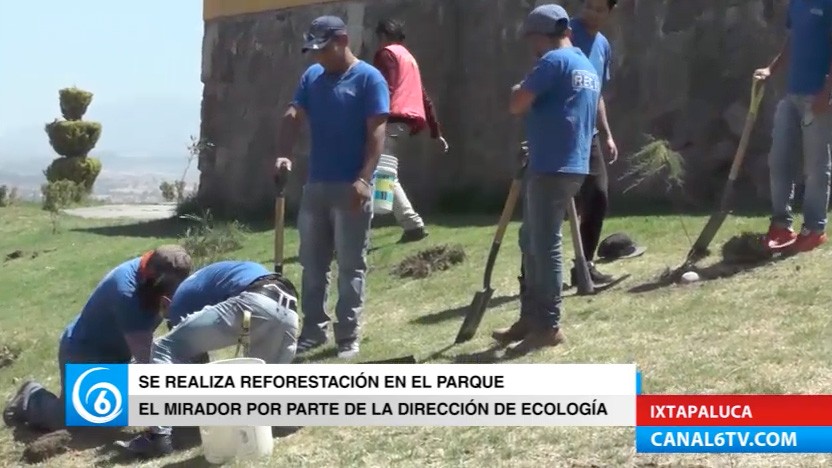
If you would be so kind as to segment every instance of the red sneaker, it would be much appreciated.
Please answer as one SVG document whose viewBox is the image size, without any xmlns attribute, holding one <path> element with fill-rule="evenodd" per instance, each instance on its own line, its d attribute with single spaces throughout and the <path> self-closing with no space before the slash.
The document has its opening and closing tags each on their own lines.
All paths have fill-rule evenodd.
<svg viewBox="0 0 832 468">
<path fill-rule="evenodd" d="M 797 237 L 794 245 L 794 249 L 799 252 L 808 252 L 827 242 L 828 238 L 825 232 L 814 232 L 803 230 Z"/>
<path fill-rule="evenodd" d="M 790 228 L 771 225 L 765 239 L 767 247 L 771 250 L 781 250 L 794 244 L 797 240 L 797 234 Z"/>
</svg>

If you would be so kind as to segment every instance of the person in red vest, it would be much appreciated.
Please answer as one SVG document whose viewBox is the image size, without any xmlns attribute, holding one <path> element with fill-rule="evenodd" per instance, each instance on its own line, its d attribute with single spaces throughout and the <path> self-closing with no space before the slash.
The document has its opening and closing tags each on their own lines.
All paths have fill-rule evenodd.
<svg viewBox="0 0 832 468">
<path fill-rule="evenodd" d="M 373 64 L 382 74 L 387 81 L 390 93 L 390 112 L 388 120 L 384 154 L 397 156 L 401 139 L 405 134 L 416 135 L 428 127 L 431 138 L 440 141 L 444 152 L 448 152 L 448 143 L 442 135 L 432 102 L 423 86 L 417 61 L 403 44 L 405 37 L 402 22 L 391 19 L 383 19 L 377 24 L 376 33 L 379 43 L 379 48 L 375 55 Z M 412 206 L 398 179 L 394 187 L 393 214 L 404 231 L 399 243 L 413 242 L 424 239 L 428 235 L 422 219 Z"/>
</svg>

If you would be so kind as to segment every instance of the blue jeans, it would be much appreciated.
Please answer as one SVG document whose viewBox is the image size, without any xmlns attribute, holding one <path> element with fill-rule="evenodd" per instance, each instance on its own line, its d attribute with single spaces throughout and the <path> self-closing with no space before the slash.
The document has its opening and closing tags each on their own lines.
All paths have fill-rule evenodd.
<svg viewBox="0 0 832 468">
<path fill-rule="evenodd" d="M 64 401 L 65 391 L 64 385 L 65 375 L 65 364 L 70 363 L 127 363 L 119 361 L 115 361 L 105 356 L 100 356 L 80 351 L 77 346 L 73 346 L 65 333 L 61 337 L 58 352 L 58 360 L 61 389 L 60 394 L 56 395 L 39 384 L 29 387 L 28 394 L 24 396 L 23 413 L 27 424 L 32 427 L 50 431 L 58 430 L 65 427 L 65 405 Z"/>
<path fill-rule="evenodd" d="M 772 224 L 782 227 L 791 227 L 793 220 L 791 206 L 801 153 L 805 184 L 803 207 L 803 227 L 811 231 L 822 232 L 826 227 L 832 165 L 830 161 L 830 145 L 832 145 L 832 112 L 814 116 L 810 109 L 812 96 L 787 95 L 779 102 L 775 113 L 772 134 L 772 147 L 769 155 L 770 185 L 772 205 Z"/>
<path fill-rule="evenodd" d="M 336 342 L 341 343 L 358 340 L 359 320 L 364 306 L 365 282 L 367 271 L 366 257 L 373 213 L 371 200 L 364 203 L 360 209 L 352 209 L 351 204 L 353 187 L 351 183 L 309 183 L 304 186 L 298 219 L 300 241 L 299 258 L 302 266 L 301 307 L 304 315 L 301 335 L 305 338 L 325 341 L 327 327 L 331 320 L 325 309 L 328 294 L 330 267 L 334 254 L 338 269 L 338 298 L 335 309 L 337 321 L 333 326 Z"/>
<path fill-rule="evenodd" d="M 523 260 L 524 290 L 521 299 L 521 317 L 527 319 L 541 327 L 558 329 L 562 310 L 563 267 L 562 263 L 562 226 L 567 213 L 568 205 L 578 192 L 585 178 L 585 175 L 565 174 L 540 174 L 528 173 L 524 182 L 523 223 L 520 230 L 520 244 Z"/>
<path fill-rule="evenodd" d="M 262 359 L 269 364 L 290 364 L 295 355 L 298 326 L 298 317 L 295 311 L 297 299 L 286 294 L 280 304 L 270 297 L 252 292 L 244 292 L 218 304 L 206 307 L 188 316 L 168 333 L 155 341 L 151 351 L 151 363 L 158 364 L 185 363 L 199 354 L 226 348 L 236 344 L 241 334 L 243 312 L 247 310 L 251 313 L 250 346 L 249 357 Z M 151 432 L 170 435 L 171 427 L 152 427 Z"/>
</svg>

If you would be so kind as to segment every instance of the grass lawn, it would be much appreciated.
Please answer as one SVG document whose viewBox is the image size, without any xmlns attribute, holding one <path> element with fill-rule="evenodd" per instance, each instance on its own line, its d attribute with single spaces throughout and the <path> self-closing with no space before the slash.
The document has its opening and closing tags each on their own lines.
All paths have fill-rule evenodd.
<svg viewBox="0 0 832 468">
<path fill-rule="evenodd" d="M 832 347 L 829 312 L 832 291 L 827 284 L 832 255 L 826 248 L 723 279 L 686 286 L 671 286 L 638 293 L 629 290 L 656 277 L 666 267 L 680 263 L 690 246 L 677 216 L 611 218 L 604 232 L 625 231 L 649 248 L 643 257 L 602 266 L 602 271 L 633 276 L 612 290 L 590 298 L 570 297 L 565 300 L 564 328 L 567 344 L 521 358 L 515 362 L 637 363 L 643 373 L 645 393 L 832 393 Z M 33 377 L 58 391 L 57 342 L 64 325 L 77 313 L 93 287 L 110 268 L 163 242 L 176 241 L 182 228 L 159 222 L 142 224 L 62 218 L 59 233 L 53 234 L 49 216 L 32 205 L 0 209 L 0 346 L 20 351 L 13 363 L 0 368 L 0 397 L 12 394 L 21 379 Z M 822 466 L 832 462 L 831 456 L 637 456 L 633 449 L 633 430 L 628 428 L 305 428 L 276 440 L 275 455 L 265 466 L 527 466 L 531 467 L 648 466 Z M 379 359 L 412 353 L 423 359 L 453 343 L 463 312 L 478 288 L 497 216 L 430 225 L 431 236 L 420 244 L 396 246 L 400 231 L 393 226 L 374 230 L 361 359 Z M 519 251 L 516 245 L 518 224 L 509 229 L 494 273 L 495 299 L 475 339 L 431 359 L 435 362 L 466 362 L 491 346 L 490 329 L 511 323 L 517 315 Z M 469 257 L 463 264 L 421 280 L 399 280 L 388 273 L 404 256 L 440 243 L 461 244 Z M 118 458 L 103 439 L 44 462 L 44 466 L 106 466 L 135 463 Z M 246 234 L 244 246 L 227 257 L 271 264 L 271 231 Z M 27 437 L 5 428 L 0 429 L 0 466 L 19 465 Z M 204 466 L 197 437 L 191 434 L 191 448 L 140 466 Z M 729 218 L 713 246 L 718 247 L 727 237 L 745 230 L 764 231 L 768 222 L 762 218 Z M 296 231 L 287 231 L 287 274 L 297 281 L 300 267 L 291 259 L 298 248 Z M 703 217 L 686 217 L 682 221 L 692 236 L 704 225 Z M 324 350 L 314 359 L 331 360 L 332 350 Z M 22 257 L 4 260 L 7 254 L 20 250 Z M 571 258 L 571 244 L 566 233 L 567 258 Z"/>
</svg>

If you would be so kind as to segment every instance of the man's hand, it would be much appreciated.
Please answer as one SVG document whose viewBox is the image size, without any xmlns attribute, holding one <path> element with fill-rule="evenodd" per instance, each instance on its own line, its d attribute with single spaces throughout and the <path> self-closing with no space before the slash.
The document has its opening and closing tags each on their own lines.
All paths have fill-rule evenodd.
<svg viewBox="0 0 832 468">
<path fill-rule="evenodd" d="M 360 210 L 363 204 L 370 200 L 372 196 L 371 186 L 367 180 L 359 177 L 352 185 L 353 190 L 352 197 L 353 197 L 352 202 L 353 209 Z"/>
<path fill-rule="evenodd" d="M 618 159 L 619 154 L 617 146 L 612 136 L 608 136 L 605 141 L 605 145 L 610 159 L 608 164 L 614 164 Z"/>
<path fill-rule="evenodd" d="M 283 157 L 278 157 L 276 160 L 274 168 L 276 174 L 284 166 L 287 170 L 291 171 L 292 167 L 292 162 L 289 158 Z"/>
<path fill-rule="evenodd" d="M 771 69 L 768 67 L 764 67 L 766 68 L 761 68 L 754 71 L 753 77 L 755 80 L 764 81 L 768 79 L 771 75 Z"/>
<path fill-rule="evenodd" d="M 440 136 L 438 139 L 439 142 L 442 146 L 444 154 L 445 152 L 446 154 L 449 150 L 449 146 L 446 139 L 444 137 Z"/>
<path fill-rule="evenodd" d="M 811 111 L 816 115 L 823 114 L 827 112 L 832 108 L 830 92 L 825 89 L 813 97 L 811 105 Z"/>
</svg>

